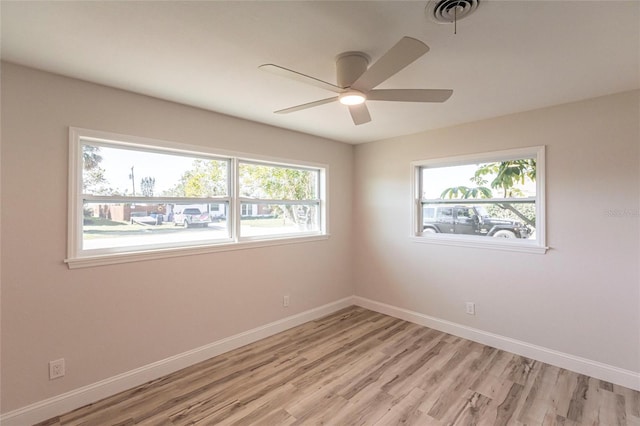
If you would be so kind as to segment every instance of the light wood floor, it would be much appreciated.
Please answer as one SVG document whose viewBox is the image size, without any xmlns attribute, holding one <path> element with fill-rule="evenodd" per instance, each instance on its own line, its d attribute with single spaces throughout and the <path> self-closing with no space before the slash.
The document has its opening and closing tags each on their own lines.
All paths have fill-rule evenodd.
<svg viewBox="0 0 640 426">
<path fill-rule="evenodd" d="M 351 307 L 324 318 L 295 328 L 42 423 L 46 425 L 273 425 L 323 424 L 344 425 L 583 425 L 640 425 L 640 393 L 618 386 L 357 307 Z"/>
</svg>

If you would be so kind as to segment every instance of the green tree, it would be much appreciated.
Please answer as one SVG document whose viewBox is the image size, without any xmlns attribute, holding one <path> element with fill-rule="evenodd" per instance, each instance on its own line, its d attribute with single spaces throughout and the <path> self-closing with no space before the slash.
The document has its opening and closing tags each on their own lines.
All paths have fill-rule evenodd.
<svg viewBox="0 0 640 426">
<path fill-rule="evenodd" d="M 458 186 L 445 189 L 441 194 L 441 198 L 447 198 L 451 199 L 460 198 L 492 198 L 492 193 L 491 189 L 482 186 L 473 188 L 465 186 Z"/>
<path fill-rule="evenodd" d="M 103 158 L 100 154 L 100 147 L 96 146 L 88 145 L 82 145 L 83 153 L 83 170 L 91 170 L 98 167 L 101 162 Z"/>
<path fill-rule="evenodd" d="M 100 147 L 89 145 L 82 145 L 83 171 L 83 176 L 82 181 L 84 193 L 90 193 L 94 195 L 112 195 L 116 193 L 114 189 L 108 186 L 108 182 L 105 176 L 105 171 L 100 165 L 103 159 L 103 158 L 100 154 Z"/>
<path fill-rule="evenodd" d="M 227 195 L 228 190 L 227 185 L 227 163 L 222 161 L 197 159 L 193 161 L 192 168 L 184 173 L 177 184 L 172 188 L 164 193 L 163 195 L 181 197 L 205 197 L 222 196 Z"/>
<path fill-rule="evenodd" d="M 240 196 L 246 198 L 269 200 L 282 200 L 295 201 L 312 200 L 317 198 L 316 173 L 308 170 L 246 163 L 241 163 L 239 169 L 239 176 L 241 192 Z M 194 161 L 190 169 L 184 173 L 177 184 L 162 195 L 180 197 L 208 197 L 228 195 L 227 178 L 227 163 L 222 161 L 198 159 Z M 271 205 L 274 214 L 299 225 L 315 223 L 316 213 L 315 206 L 301 205 Z"/>
<path fill-rule="evenodd" d="M 104 170 L 99 166 L 93 168 L 89 170 L 83 170 L 83 192 L 98 195 L 105 195 L 104 193 L 107 189 L 105 185 L 106 183 L 106 179 L 104 176 Z"/>
<path fill-rule="evenodd" d="M 522 196 L 524 192 L 517 186 L 523 184 L 528 180 L 535 183 L 536 175 L 536 159 L 522 159 L 484 164 L 478 167 L 470 181 L 476 184 L 476 187 L 458 186 L 445 189 L 441 194 L 441 198 L 457 199 L 494 198 L 492 189 L 501 191 L 502 198 L 509 198 Z M 509 203 L 498 203 L 497 205 L 502 209 L 510 212 L 531 226 L 535 228 L 535 210 L 526 206 L 520 210 Z M 491 182 L 486 181 L 488 177 L 493 177 Z M 485 185 L 489 184 L 490 188 Z"/>
<path fill-rule="evenodd" d="M 241 197 L 276 200 L 290 200 L 295 201 L 312 200 L 317 198 L 317 176 L 315 172 L 309 170 L 250 164 L 241 164 L 239 172 L 240 184 L 242 190 Z M 285 204 L 273 206 L 274 214 L 299 225 L 306 225 L 315 223 L 316 217 L 316 207 L 302 204 L 297 205 Z"/>
<path fill-rule="evenodd" d="M 490 184 L 491 188 L 501 190 L 504 198 L 514 197 L 522 195 L 522 191 L 515 186 L 518 184 L 524 184 L 527 179 L 533 182 L 536 180 L 536 159 L 521 159 L 519 160 L 513 160 L 496 163 L 485 164 L 480 166 L 471 179 L 471 181 L 479 185 L 484 185 L 488 182 L 484 178 L 489 175 L 496 175 Z"/>
<path fill-rule="evenodd" d="M 307 170 L 249 164 L 242 164 L 240 167 L 240 180 L 242 191 L 242 196 L 253 198 L 284 199 L 285 200 L 307 200 L 316 198 L 315 185 L 316 187 L 315 173 Z"/>
</svg>

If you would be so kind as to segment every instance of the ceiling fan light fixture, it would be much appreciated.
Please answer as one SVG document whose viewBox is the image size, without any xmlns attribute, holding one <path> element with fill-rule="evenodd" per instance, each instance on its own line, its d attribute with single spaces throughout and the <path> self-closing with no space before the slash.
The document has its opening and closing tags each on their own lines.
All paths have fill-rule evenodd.
<svg viewBox="0 0 640 426">
<path fill-rule="evenodd" d="M 364 103 L 367 97 L 361 92 L 353 90 L 350 90 L 339 95 L 339 102 L 344 105 L 358 105 Z"/>
</svg>

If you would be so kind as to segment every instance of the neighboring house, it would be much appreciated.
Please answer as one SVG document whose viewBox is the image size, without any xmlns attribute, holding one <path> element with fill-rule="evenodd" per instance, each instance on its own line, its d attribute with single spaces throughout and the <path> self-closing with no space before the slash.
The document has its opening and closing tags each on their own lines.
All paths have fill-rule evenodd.
<svg viewBox="0 0 640 426">
<path fill-rule="evenodd" d="M 273 212 L 269 206 L 261 204 L 253 204 L 243 203 L 241 206 L 241 217 L 262 217 L 271 216 Z"/>
<path fill-rule="evenodd" d="M 124 222 L 130 222 L 133 215 L 136 216 L 156 214 L 165 214 L 167 210 L 167 206 L 158 204 L 147 204 L 143 205 L 139 204 L 133 204 L 111 205 L 107 204 L 85 209 L 85 216 L 90 210 L 92 217 L 98 217 L 115 221 Z"/>
</svg>

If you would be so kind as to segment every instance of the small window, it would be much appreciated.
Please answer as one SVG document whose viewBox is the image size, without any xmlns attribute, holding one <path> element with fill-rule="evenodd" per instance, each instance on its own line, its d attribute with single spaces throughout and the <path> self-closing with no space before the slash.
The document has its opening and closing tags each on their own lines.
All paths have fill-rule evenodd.
<svg viewBox="0 0 640 426">
<path fill-rule="evenodd" d="M 241 204 L 241 217 L 244 217 L 251 216 L 253 211 L 253 207 L 255 207 L 255 205 L 244 203 L 245 204 Z"/>
<path fill-rule="evenodd" d="M 423 218 L 428 219 L 433 219 L 435 216 L 436 209 L 432 207 L 424 207 L 423 210 Z"/>
<path fill-rule="evenodd" d="M 453 214 L 453 210 L 454 209 L 445 207 L 443 208 L 439 208 L 435 207 L 434 209 L 435 209 L 437 213 L 437 217 L 440 219 L 448 219 L 452 218 Z"/>
<path fill-rule="evenodd" d="M 259 162 L 228 155 L 223 156 L 190 146 L 71 128 L 70 147 L 71 167 L 68 264 L 80 264 L 77 259 L 114 257 L 151 252 L 169 254 L 176 249 L 229 246 L 247 240 L 264 240 L 324 235 L 323 207 L 324 168 Z"/>
<path fill-rule="evenodd" d="M 540 252 L 545 252 L 544 183 L 544 147 L 531 148 L 433 160 L 427 160 L 413 163 L 415 174 L 415 189 L 414 234 L 422 242 Z"/>
</svg>

